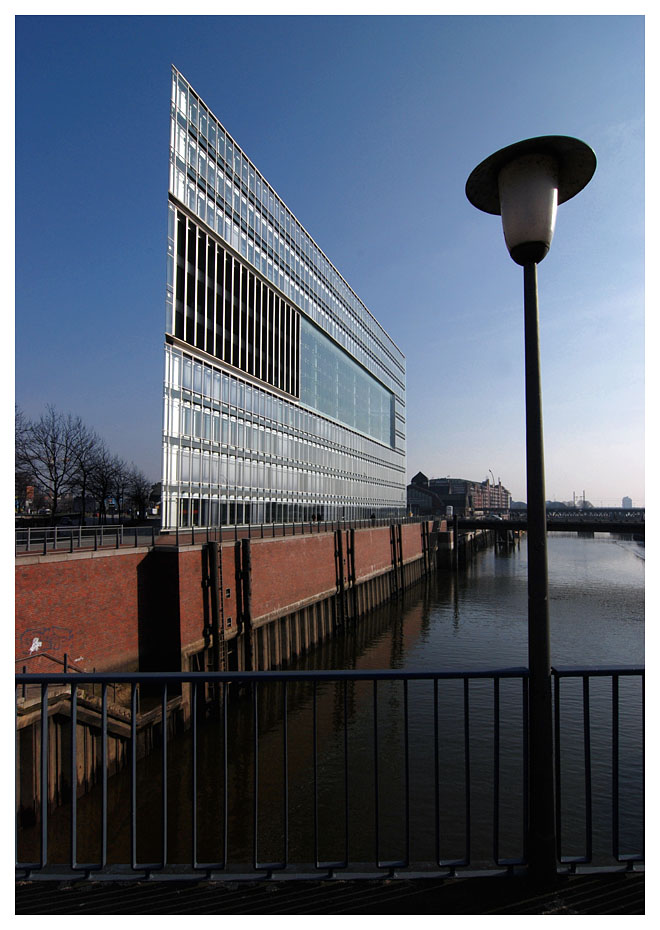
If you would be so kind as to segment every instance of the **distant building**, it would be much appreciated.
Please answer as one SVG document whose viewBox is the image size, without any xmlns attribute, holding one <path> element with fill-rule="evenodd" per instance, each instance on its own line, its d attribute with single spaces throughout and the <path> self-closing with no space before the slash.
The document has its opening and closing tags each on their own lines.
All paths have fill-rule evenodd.
<svg viewBox="0 0 660 930">
<path fill-rule="evenodd" d="M 631 509 L 633 505 L 632 504 L 632 500 L 629 496 L 624 496 L 622 500 L 622 507 L 627 509 Z"/>
<path fill-rule="evenodd" d="M 488 479 L 480 482 L 457 478 L 439 478 L 429 479 L 420 471 L 412 479 L 407 488 L 407 501 L 408 511 L 416 515 L 427 514 L 445 515 L 448 507 L 453 507 L 453 514 L 464 515 L 489 512 L 509 512 L 511 503 L 511 494 L 500 482 L 492 485 Z"/>
</svg>

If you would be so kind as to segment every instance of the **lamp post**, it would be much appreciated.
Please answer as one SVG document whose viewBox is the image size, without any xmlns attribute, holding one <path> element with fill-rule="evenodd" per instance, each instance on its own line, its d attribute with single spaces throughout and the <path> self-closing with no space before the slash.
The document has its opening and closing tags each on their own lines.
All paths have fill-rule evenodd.
<svg viewBox="0 0 660 930">
<path fill-rule="evenodd" d="M 562 136 L 546 136 L 521 141 L 496 152 L 477 166 L 468 177 L 465 195 L 473 205 L 484 212 L 501 216 L 506 245 L 512 258 L 524 270 L 524 309 L 527 485 L 529 722 L 528 726 L 529 830 L 528 862 L 530 875 L 542 882 L 555 877 L 557 863 L 553 751 L 553 732 L 547 561 L 547 541 L 538 314 L 537 265 L 548 253 L 554 230 L 557 206 L 579 193 L 591 179 L 596 167 L 596 158 L 591 148 L 579 140 Z"/>
</svg>

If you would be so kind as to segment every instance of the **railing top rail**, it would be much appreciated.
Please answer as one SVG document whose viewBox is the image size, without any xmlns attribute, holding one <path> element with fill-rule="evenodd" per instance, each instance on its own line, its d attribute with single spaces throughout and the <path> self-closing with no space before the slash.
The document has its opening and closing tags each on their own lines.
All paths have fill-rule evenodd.
<svg viewBox="0 0 660 930">
<path fill-rule="evenodd" d="M 645 665 L 620 665 L 618 666 L 591 666 L 587 667 L 575 666 L 553 666 L 551 670 L 552 674 L 556 677 L 599 677 L 617 675 L 645 675 Z"/>
<path fill-rule="evenodd" d="M 460 670 L 320 670 L 314 671 L 302 670 L 237 672 L 189 672 L 77 673 L 75 679 L 77 683 L 91 682 L 100 683 L 133 683 L 215 681 L 224 682 L 305 681 L 339 681 L 408 680 L 522 678 L 528 677 L 528 669 L 524 667 Z M 55 683 L 70 682 L 74 676 L 56 673 L 16 673 L 16 683 Z"/>
</svg>

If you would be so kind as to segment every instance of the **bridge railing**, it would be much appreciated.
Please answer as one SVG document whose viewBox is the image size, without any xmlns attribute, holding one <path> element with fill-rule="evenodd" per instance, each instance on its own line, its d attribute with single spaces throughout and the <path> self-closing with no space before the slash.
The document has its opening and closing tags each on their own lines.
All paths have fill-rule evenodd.
<svg viewBox="0 0 660 930">
<path fill-rule="evenodd" d="M 208 879 L 329 878 L 466 875 L 495 870 L 506 874 L 525 866 L 527 859 L 527 672 L 525 668 L 461 671 L 355 671 L 16 675 L 19 696 L 27 685 L 32 701 L 18 698 L 18 808 L 16 873 L 18 878 Z M 621 869 L 643 859 L 643 781 L 633 784 L 643 762 L 628 746 L 630 726 L 643 727 L 644 694 L 622 695 L 621 681 L 643 681 L 644 668 L 555 669 L 559 869 L 579 869 L 583 863 Z M 606 789 L 593 772 L 592 750 L 596 737 L 607 742 L 613 766 Z M 190 731 L 172 743 L 166 736 L 187 701 Z M 94 746 L 94 764 L 88 775 L 94 787 L 80 798 L 80 772 L 89 768 L 82 746 Z M 116 709 L 109 698 L 109 687 L 124 688 L 129 705 Z M 53 741 L 68 760 L 54 785 Z M 593 677 L 609 686 L 609 698 L 594 694 Z M 582 689 L 580 707 L 569 692 L 576 680 Z M 577 804 L 576 784 L 584 785 L 584 804 Z M 612 845 L 603 862 L 603 834 Z M 89 689 L 100 689 L 100 697 L 90 697 Z M 574 852 L 583 836 L 586 849 Z M 141 687 L 143 713 L 137 705 Z"/>
</svg>

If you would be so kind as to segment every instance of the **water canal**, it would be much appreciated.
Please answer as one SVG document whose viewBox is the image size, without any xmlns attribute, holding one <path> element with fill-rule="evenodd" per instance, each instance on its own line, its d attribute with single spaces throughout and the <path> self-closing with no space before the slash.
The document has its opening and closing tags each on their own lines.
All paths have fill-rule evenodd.
<svg viewBox="0 0 660 930">
<path fill-rule="evenodd" d="M 373 684 L 358 682 L 318 685 L 290 683 L 287 692 L 287 727 L 283 728 L 283 685 L 262 686 L 256 700 L 259 747 L 255 830 L 254 704 L 251 692 L 230 691 L 226 718 L 202 720 L 197 733 L 197 862 L 238 865 L 261 861 L 373 863 L 377 842 L 380 861 L 399 860 L 407 854 L 420 866 L 469 856 L 473 867 L 489 867 L 493 861 L 493 682 L 473 680 L 469 687 L 470 721 L 466 735 L 463 682 L 457 681 L 410 683 L 406 695 L 401 682 L 380 682 L 378 687 L 377 744 L 375 748 Z M 516 549 L 485 549 L 455 575 L 445 572 L 421 583 L 398 602 L 374 611 L 357 628 L 313 649 L 289 668 L 461 670 L 526 666 L 526 544 L 524 538 Z M 553 665 L 630 665 L 644 662 L 644 546 L 602 533 L 591 539 L 553 533 L 549 539 L 549 578 Z M 522 710 L 520 681 L 501 682 L 500 780 L 498 809 L 500 857 L 522 855 Z M 562 682 L 562 781 L 564 854 L 582 855 L 585 847 L 582 684 Z M 594 680 L 591 687 L 590 730 L 593 772 L 594 863 L 611 863 L 611 684 Z M 633 851 L 640 846 L 643 823 L 639 681 L 621 681 L 621 840 Z M 168 862 L 192 861 L 192 734 L 187 732 L 168 745 Z M 161 758 L 159 749 L 138 765 L 138 862 L 159 862 L 163 856 Z M 130 862 L 130 774 L 124 771 L 109 780 L 110 861 Z M 99 793 L 96 789 L 78 802 L 79 861 L 98 860 Z M 68 832 L 65 807 L 50 818 L 51 846 L 66 852 Z M 284 784 L 288 785 L 288 833 L 284 842 Z M 470 745 L 469 772 L 470 792 L 466 790 L 465 741 Z M 409 808 L 406 803 L 405 749 L 409 758 Z M 406 747 L 404 720 L 406 705 L 409 724 Z M 465 834 L 468 805 L 472 829 Z M 409 819 L 409 850 L 406 846 L 406 815 Z M 436 848 L 436 813 L 441 844 Z M 313 747 L 316 742 L 318 765 L 314 768 Z M 318 842 L 313 828 L 318 817 Z"/>
</svg>

